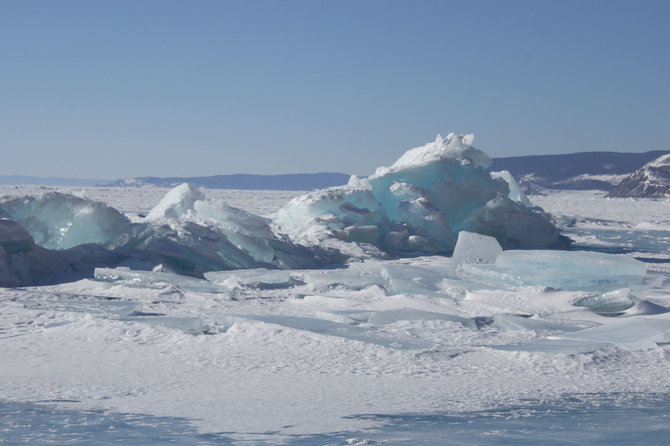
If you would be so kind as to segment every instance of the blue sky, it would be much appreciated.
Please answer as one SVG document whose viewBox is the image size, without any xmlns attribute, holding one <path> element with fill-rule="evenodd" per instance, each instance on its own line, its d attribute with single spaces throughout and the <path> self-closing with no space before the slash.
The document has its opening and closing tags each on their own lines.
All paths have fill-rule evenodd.
<svg viewBox="0 0 670 446">
<path fill-rule="evenodd" d="M 368 175 L 377 166 L 390 164 L 405 151 L 451 131 L 475 134 L 475 146 L 494 156 L 504 156 L 600 150 L 631 151 L 670 149 L 670 1 L 518 0 L 420 1 L 286 1 L 0 0 L 0 174 L 102 178 L 336 171 Z"/>
</svg>

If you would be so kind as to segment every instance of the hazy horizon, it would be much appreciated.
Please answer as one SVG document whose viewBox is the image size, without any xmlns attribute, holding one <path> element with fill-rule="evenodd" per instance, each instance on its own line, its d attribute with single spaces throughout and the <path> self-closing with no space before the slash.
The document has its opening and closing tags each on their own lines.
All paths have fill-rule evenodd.
<svg viewBox="0 0 670 446">
<path fill-rule="evenodd" d="M 275 174 L 329 171 L 366 175 L 378 166 L 391 164 L 406 150 L 433 141 L 437 133 L 475 133 L 474 146 L 496 157 L 599 151 L 640 152 L 670 148 L 670 136 L 665 130 L 670 111 L 670 60 L 665 56 L 670 45 L 670 3 L 662 1 L 457 1 L 276 2 L 266 1 L 99 1 L 68 0 L 61 2 L 30 0 L 0 4 L 0 71 L 2 175 L 74 178 L 190 177 L 240 173 Z"/>
</svg>

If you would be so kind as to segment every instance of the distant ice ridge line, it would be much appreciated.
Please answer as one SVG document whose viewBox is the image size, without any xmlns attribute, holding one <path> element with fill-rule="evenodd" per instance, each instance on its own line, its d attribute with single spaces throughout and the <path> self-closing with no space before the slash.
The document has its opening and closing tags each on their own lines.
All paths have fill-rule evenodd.
<svg viewBox="0 0 670 446">
<path fill-rule="evenodd" d="M 0 235 L 0 284 L 7 286 L 27 285 L 63 281 L 92 276 L 94 267 L 125 265 L 140 269 L 151 269 L 158 265 L 168 271 L 198 277 L 207 271 L 243 268 L 302 268 L 323 266 L 328 260 L 318 254 L 318 249 L 298 246 L 272 232 L 268 220 L 225 205 L 219 205 L 205 200 L 202 192 L 185 184 L 172 190 L 142 222 L 134 223 L 114 209 L 93 201 L 67 194 L 49 193 L 38 196 L 3 199 L 0 204 Z"/>
<path fill-rule="evenodd" d="M 166 178 L 148 177 L 131 178 L 107 182 L 99 182 L 98 186 L 117 187 L 140 187 L 144 186 L 167 187 L 174 187 L 185 182 L 197 187 L 203 187 L 213 189 L 269 190 L 309 190 L 345 184 L 349 175 L 341 173 L 321 172 L 323 173 L 302 174 L 261 175 L 245 174 L 219 175 L 204 177 L 171 177 Z"/>
<path fill-rule="evenodd" d="M 272 220 L 206 199 L 203 191 L 185 183 L 174 188 L 141 220 L 132 222 L 115 209 L 87 199 L 58 193 L 0 200 L 0 216 L 16 221 L 27 231 L 39 247 L 54 250 L 81 249 L 96 254 L 96 267 L 121 265 L 150 269 L 159 264 L 167 271 L 198 277 L 209 271 L 254 268 L 314 268 L 355 258 L 389 258 L 400 255 L 433 254 L 449 255 L 453 252 L 459 232 L 466 231 L 492 236 L 505 248 L 537 249 L 566 246 L 566 241 L 541 210 L 533 207 L 508 172 L 491 174 L 484 170 L 492 164 L 489 156 L 472 146 L 473 136 L 450 133 L 445 139 L 439 136 L 432 142 L 408 151 L 389 167 L 380 167 L 368 178 L 351 177 L 347 185 L 315 191 L 294 199 L 281 209 Z M 17 256 L 10 263 L 21 263 Z M 34 277 L 33 283 L 44 279 Z"/>
</svg>

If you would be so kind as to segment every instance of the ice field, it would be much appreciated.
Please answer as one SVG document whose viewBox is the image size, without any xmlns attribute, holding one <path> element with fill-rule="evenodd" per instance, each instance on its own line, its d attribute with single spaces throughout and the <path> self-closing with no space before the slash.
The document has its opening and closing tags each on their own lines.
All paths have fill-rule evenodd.
<svg viewBox="0 0 670 446">
<path fill-rule="evenodd" d="M 309 193 L 139 188 L 74 188 L 0 187 L 6 210 L 32 228 L 31 235 L 66 250 L 98 239 L 131 252 L 125 263 L 96 267 L 89 277 L 58 283 L 0 288 L 0 444 L 106 444 L 381 444 L 667 444 L 670 432 L 670 200 L 608 199 L 589 191 L 530 197 L 531 203 L 495 177 L 468 176 L 483 201 L 464 195 L 455 208 L 451 197 L 435 195 L 415 167 L 435 162 L 410 151 L 391 167 L 341 189 Z M 149 266 L 158 258 L 174 259 L 174 252 L 190 253 L 186 240 L 220 253 L 243 268 L 198 272 L 211 258 Z M 54 231 L 37 217 L 57 200 L 59 210 L 78 203 L 102 202 L 110 208 L 77 207 L 70 228 L 82 223 L 86 231 Z M 484 157 L 451 145 L 449 137 L 430 146 L 445 148 L 440 160 L 485 163 Z M 574 240 L 573 250 L 544 250 L 559 240 L 557 232 Z M 118 220 L 107 233 L 101 222 Z M 292 237 L 274 238 L 279 227 Z M 510 216 L 513 223 L 498 225 L 497 219 Z M 530 229 L 543 227 L 551 239 Z M 116 227 L 130 228 L 122 238 Z M 144 240 L 141 252 L 133 240 Z M 460 206 L 469 212 L 448 212 Z"/>
</svg>

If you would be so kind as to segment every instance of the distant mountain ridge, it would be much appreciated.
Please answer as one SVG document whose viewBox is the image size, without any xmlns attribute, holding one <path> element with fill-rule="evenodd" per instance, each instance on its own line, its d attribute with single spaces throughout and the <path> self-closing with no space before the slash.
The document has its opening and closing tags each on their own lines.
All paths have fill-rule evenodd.
<svg viewBox="0 0 670 446">
<path fill-rule="evenodd" d="M 670 155 L 664 155 L 646 164 L 625 178 L 608 193 L 607 197 L 633 197 L 656 198 L 670 198 Z"/>
<path fill-rule="evenodd" d="M 342 173 L 328 173 L 298 174 L 267 175 L 235 174 L 231 175 L 221 175 L 202 177 L 171 177 L 167 178 L 151 177 L 144 177 L 99 183 L 100 186 L 115 186 L 128 187 L 150 185 L 160 187 L 172 187 L 185 182 L 197 187 L 203 187 L 213 189 L 273 190 L 310 190 L 342 185 L 347 183 L 350 176 Z"/>
<path fill-rule="evenodd" d="M 665 154 L 670 154 L 670 150 L 657 150 L 641 153 L 611 152 L 581 152 L 569 154 L 551 155 L 538 155 L 494 158 L 490 171 L 508 170 L 513 174 L 524 190 L 531 193 L 545 189 L 574 190 L 591 190 L 596 189 L 606 191 L 610 190 L 628 175 L 647 163 Z"/>
<path fill-rule="evenodd" d="M 494 158 L 490 170 L 494 171 L 509 170 L 526 193 L 540 193 L 545 190 L 595 190 L 610 191 L 627 177 L 646 164 L 663 155 L 670 154 L 670 150 L 657 150 L 641 153 L 611 152 L 583 152 L 555 155 L 535 155 Z M 30 184 L 39 185 L 127 187 L 153 186 L 170 188 L 187 181 L 194 186 L 215 189 L 282 190 L 308 190 L 319 189 L 346 184 L 349 178 L 349 174 L 325 172 L 323 173 L 269 175 L 238 174 L 197 177 L 142 177 L 112 181 L 87 179 L 57 178 L 45 178 L 17 175 L 0 175 L 0 184 Z"/>
</svg>

